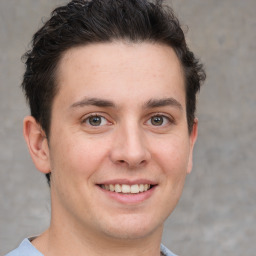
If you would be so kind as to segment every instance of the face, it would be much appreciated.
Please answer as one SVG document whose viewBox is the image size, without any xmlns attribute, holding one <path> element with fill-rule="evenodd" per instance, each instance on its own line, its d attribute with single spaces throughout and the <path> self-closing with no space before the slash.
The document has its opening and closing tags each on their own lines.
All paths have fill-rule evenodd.
<svg viewBox="0 0 256 256">
<path fill-rule="evenodd" d="M 53 102 L 51 128 L 51 136 L 49 142 L 49 163 L 51 171 L 52 214 L 54 222 L 60 220 L 68 226 L 102 236 L 115 238 L 139 238 L 162 232 L 163 223 L 173 210 L 179 200 L 187 173 L 191 171 L 192 161 L 192 151 L 196 136 L 196 123 L 191 134 L 188 133 L 186 114 L 184 80 L 182 71 L 179 61 L 171 47 L 147 43 L 133 44 L 117 42 L 106 44 L 96 44 L 77 48 L 67 51 L 61 60 L 58 71 L 58 81 L 59 91 Z"/>
</svg>

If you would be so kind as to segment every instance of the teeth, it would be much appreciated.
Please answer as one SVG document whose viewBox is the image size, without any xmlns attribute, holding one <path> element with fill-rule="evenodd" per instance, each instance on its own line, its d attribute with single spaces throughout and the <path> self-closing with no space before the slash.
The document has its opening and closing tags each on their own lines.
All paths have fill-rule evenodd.
<svg viewBox="0 0 256 256">
<path fill-rule="evenodd" d="M 130 193 L 131 189 L 131 186 L 123 184 L 122 187 L 122 193 Z"/>
<path fill-rule="evenodd" d="M 116 184 L 115 187 L 115 192 L 119 192 L 118 193 L 122 192 L 122 186 L 118 184 Z"/>
<path fill-rule="evenodd" d="M 150 186 L 150 184 L 135 184 L 131 185 L 123 184 L 111 184 L 109 185 L 101 185 L 102 188 L 109 191 L 113 192 L 122 193 L 128 194 L 129 193 L 135 194 L 149 190 Z"/>
<path fill-rule="evenodd" d="M 142 192 L 146 189 L 144 187 L 146 186 L 144 184 L 140 184 L 139 187 L 139 191 Z"/>
<path fill-rule="evenodd" d="M 111 184 L 109 186 L 110 191 L 113 191 L 111 192 L 115 191 L 115 186 Z M 106 187 L 105 186 L 105 188 L 106 188 Z"/>
<path fill-rule="evenodd" d="M 132 185 L 130 191 L 131 189 L 131 193 L 139 193 L 139 185 L 135 184 L 137 185 Z"/>
</svg>

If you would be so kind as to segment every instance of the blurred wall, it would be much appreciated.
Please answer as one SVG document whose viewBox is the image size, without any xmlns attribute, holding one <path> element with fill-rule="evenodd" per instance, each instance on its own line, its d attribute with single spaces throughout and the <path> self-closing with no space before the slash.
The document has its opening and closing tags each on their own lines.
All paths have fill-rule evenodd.
<svg viewBox="0 0 256 256">
<path fill-rule="evenodd" d="M 170 249 L 182 256 L 211 255 L 239 256 L 238 255 L 254 256 L 256 249 L 256 167 L 255 163 L 256 147 L 256 87 L 255 83 L 256 63 L 256 0 L 172 0 L 171 3 L 183 24 L 189 27 L 187 34 L 190 47 L 205 64 L 208 78 L 201 91 L 199 100 L 198 115 L 200 124 L 198 142 L 196 146 L 193 172 L 188 176 L 182 199 L 177 208 L 167 221 L 163 241 Z M 0 164 L 0 255 L 4 254 L 18 245 L 23 238 L 39 234 L 48 226 L 50 212 L 49 193 L 45 177 L 37 172 L 30 159 L 22 134 L 22 119 L 29 112 L 19 87 L 24 69 L 20 57 L 26 50 L 33 34 L 41 25 L 41 17 L 47 18 L 54 7 L 67 1 L 55 0 L 2 0 L 0 4 Z"/>
</svg>

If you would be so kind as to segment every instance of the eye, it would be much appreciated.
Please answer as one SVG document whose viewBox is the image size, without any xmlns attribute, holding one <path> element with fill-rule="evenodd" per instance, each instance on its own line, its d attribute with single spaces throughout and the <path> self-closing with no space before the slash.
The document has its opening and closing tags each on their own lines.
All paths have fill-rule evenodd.
<svg viewBox="0 0 256 256">
<path fill-rule="evenodd" d="M 83 122 L 91 126 L 102 126 L 107 124 L 108 123 L 107 119 L 102 116 L 96 115 L 92 115 L 88 117 L 87 117 Z"/>
<path fill-rule="evenodd" d="M 155 115 L 151 117 L 147 122 L 147 124 L 155 126 L 164 126 L 171 122 L 170 118 L 163 115 Z"/>
</svg>

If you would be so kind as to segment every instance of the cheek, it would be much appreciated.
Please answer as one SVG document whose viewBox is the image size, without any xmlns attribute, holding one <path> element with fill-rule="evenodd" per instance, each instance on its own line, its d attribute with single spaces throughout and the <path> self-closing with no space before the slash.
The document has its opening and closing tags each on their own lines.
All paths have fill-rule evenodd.
<svg viewBox="0 0 256 256">
<path fill-rule="evenodd" d="M 95 154 L 95 150 L 92 150 L 92 145 L 88 140 L 86 144 L 81 138 L 76 140 L 73 135 L 72 140 L 64 139 L 58 140 L 62 143 L 55 143 L 52 147 L 51 155 L 52 173 L 52 188 L 54 188 L 56 198 L 60 199 L 64 205 L 69 205 L 69 202 L 77 203 L 79 206 L 79 199 L 85 195 L 89 188 L 93 183 L 91 178 L 96 171 L 99 165 L 99 158 L 100 154 Z M 100 151 L 96 152 L 100 153 Z"/>
<path fill-rule="evenodd" d="M 73 179 L 77 178 L 79 180 L 81 176 L 89 178 L 99 167 L 104 160 L 107 153 L 104 141 L 97 141 L 81 136 L 70 136 L 67 138 L 72 137 L 72 140 L 67 139 L 63 140 L 59 140 L 63 143 L 55 143 L 55 151 L 52 157 L 52 161 L 54 170 L 58 172 L 65 172 L 67 177 Z"/>
<path fill-rule="evenodd" d="M 185 139 L 185 140 L 177 136 L 177 137 L 173 136 L 172 138 L 166 139 L 160 142 L 156 143 L 157 147 L 155 147 L 153 153 L 154 157 L 160 166 L 161 166 L 165 173 L 165 175 L 171 176 L 178 179 L 181 178 L 186 175 L 188 165 L 189 155 L 189 141 Z"/>
</svg>

